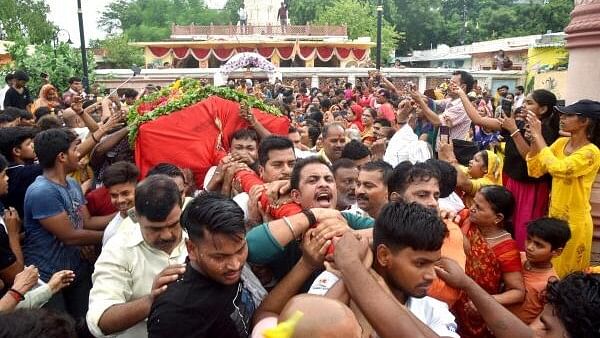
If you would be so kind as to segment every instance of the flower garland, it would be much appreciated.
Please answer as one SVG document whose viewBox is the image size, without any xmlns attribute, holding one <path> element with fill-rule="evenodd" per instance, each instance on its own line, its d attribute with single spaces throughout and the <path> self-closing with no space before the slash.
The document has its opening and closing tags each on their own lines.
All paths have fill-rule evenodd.
<svg viewBox="0 0 600 338">
<path fill-rule="evenodd" d="M 247 95 L 226 87 L 203 86 L 198 80 L 186 78 L 174 82 L 169 86 L 142 98 L 135 103 L 128 112 L 127 121 L 129 128 L 129 142 L 133 147 L 141 125 L 147 122 L 155 120 L 162 116 L 168 115 L 175 111 L 188 107 L 209 97 L 215 95 L 221 98 L 245 104 L 250 108 L 256 108 L 275 116 L 283 116 L 278 108 L 265 103 L 257 97 Z"/>
<path fill-rule="evenodd" d="M 220 71 L 226 75 L 240 68 L 245 68 L 254 67 L 259 68 L 269 73 L 273 73 L 277 70 L 274 65 L 264 57 L 257 53 L 243 52 L 245 53 L 238 53 L 228 61 L 225 65 L 221 66 Z"/>
</svg>

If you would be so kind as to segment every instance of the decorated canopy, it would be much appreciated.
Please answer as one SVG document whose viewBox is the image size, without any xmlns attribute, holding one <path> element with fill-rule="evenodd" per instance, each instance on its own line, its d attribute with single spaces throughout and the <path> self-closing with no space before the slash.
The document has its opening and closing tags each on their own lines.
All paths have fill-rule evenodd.
<svg viewBox="0 0 600 338">
<path fill-rule="evenodd" d="M 257 53 L 266 58 L 271 58 L 276 55 L 283 60 L 287 60 L 294 59 L 296 56 L 305 61 L 317 58 L 324 62 L 330 61 L 332 57 L 338 57 L 341 61 L 348 60 L 356 60 L 361 61 L 365 59 L 367 55 L 367 48 L 344 47 L 312 46 L 304 46 L 297 44 L 289 46 L 269 47 L 231 47 L 231 48 L 219 46 L 207 47 L 172 47 L 150 46 L 146 47 L 155 58 L 162 58 L 172 53 L 173 57 L 177 59 L 185 59 L 190 56 L 199 61 L 205 61 L 209 59 L 211 55 L 220 61 L 224 61 L 228 60 L 237 53 L 250 52 Z"/>
</svg>

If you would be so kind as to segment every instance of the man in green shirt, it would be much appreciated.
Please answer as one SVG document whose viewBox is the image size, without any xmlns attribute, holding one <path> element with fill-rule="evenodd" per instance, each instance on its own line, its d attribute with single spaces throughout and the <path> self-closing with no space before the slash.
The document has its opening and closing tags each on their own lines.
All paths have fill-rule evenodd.
<svg viewBox="0 0 600 338">
<path fill-rule="evenodd" d="M 261 224 L 248 232 L 247 239 L 249 250 L 248 262 L 266 265 L 271 268 L 275 278 L 279 279 L 286 275 L 299 259 L 301 255 L 297 239 L 301 238 L 304 232 L 313 226 L 317 229 L 316 236 L 322 236 L 327 239 L 343 235 L 346 231 L 357 230 L 369 237 L 372 233 L 373 219 L 340 212 L 335 209 L 337 201 L 337 192 L 335 180 L 330 166 L 322 159 L 318 157 L 310 157 L 297 162 L 292 172 L 290 181 L 291 189 L 290 193 L 292 200 L 302 206 L 304 212 L 281 219 Z"/>
</svg>

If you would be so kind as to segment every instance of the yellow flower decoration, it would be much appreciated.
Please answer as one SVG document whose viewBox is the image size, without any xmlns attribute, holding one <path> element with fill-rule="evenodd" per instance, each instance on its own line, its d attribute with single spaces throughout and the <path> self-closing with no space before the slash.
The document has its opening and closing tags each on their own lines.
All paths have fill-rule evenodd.
<svg viewBox="0 0 600 338">
<path fill-rule="evenodd" d="M 171 88 L 174 90 L 178 90 L 181 86 L 181 79 L 176 80 L 172 85 Z"/>
<path fill-rule="evenodd" d="M 303 313 L 297 310 L 289 319 L 283 322 L 279 323 L 276 327 L 267 329 L 263 333 L 263 338 L 288 338 L 292 337 L 296 326 L 299 321 L 302 317 Z"/>
</svg>

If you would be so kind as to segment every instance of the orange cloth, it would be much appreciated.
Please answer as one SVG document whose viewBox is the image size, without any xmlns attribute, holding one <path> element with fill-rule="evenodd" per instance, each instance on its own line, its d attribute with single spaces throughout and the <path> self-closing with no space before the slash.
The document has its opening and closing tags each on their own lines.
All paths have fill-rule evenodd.
<svg viewBox="0 0 600 338">
<path fill-rule="evenodd" d="M 135 160 L 143 178 L 149 169 L 161 162 L 168 162 L 183 168 L 188 168 L 192 170 L 198 187 L 202 187 L 205 174 L 211 166 L 216 165 L 222 157 L 226 155 L 230 146 L 229 142 L 232 134 L 236 131 L 248 127 L 248 123 L 239 116 L 240 107 L 239 103 L 221 98 L 217 96 L 212 96 L 197 103 L 152 121 L 147 122 L 140 126 L 135 145 Z M 290 120 L 284 116 L 277 117 L 253 108 L 252 112 L 256 119 L 268 130 L 274 134 L 281 135 L 287 135 Z"/>
<path fill-rule="evenodd" d="M 519 255 L 519 251 L 515 241 L 511 239 L 507 239 L 500 242 L 491 247 L 481 233 L 477 225 L 467 220 L 463 225 L 463 232 L 466 232 L 466 237 L 470 245 L 465 270 L 466 274 L 470 277 L 481 287 L 491 295 L 499 294 L 502 288 L 502 275 L 505 273 L 521 271 L 522 267 Z M 452 311 L 456 317 L 460 336 L 464 338 L 489 338 L 494 337 L 479 314 L 471 312 L 466 305 L 470 300 L 465 292 L 461 292 L 461 297 L 453 306 Z"/>
<path fill-rule="evenodd" d="M 524 303 L 512 305 L 507 308 L 525 323 L 529 324 L 535 320 L 543 310 L 545 303 L 545 299 L 543 295 L 549 278 L 553 277 L 558 279 L 558 276 L 553 267 L 543 271 L 537 270 L 528 271 L 525 267 L 526 257 L 525 253 L 521 251 L 521 258 L 523 265 L 523 279 L 526 293 Z"/>
<path fill-rule="evenodd" d="M 285 216 L 290 216 L 302 212 L 302 207 L 298 204 L 291 201 L 271 201 L 267 193 L 263 192 L 261 195 L 260 200 L 262 210 L 268 213 L 275 219 L 279 219 Z M 249 193 L 251 188 L 264 183 L 262 179 L 253 171 L 249 170 L 242 170 L 235 173 L 234 181 L 237 181 L 244 192 Z"/>
<path fill-rule="evenodd" d="M 466 255 L 464 249 L 464 239 L 463 234 L 458 225 L 453 222 L 445 220 L 449 233 L 443 243 L 441 251 L 442 256 L 450 258 L 456 261 L 464 271 L 466 262 Z M 437 278 L 428 291 L 428 296 L 435 298 L 448 304 L 450 309 L 460 297 L 460 290 L 455 289 L 445 284 L 443 280 Z"/>
</svg>

